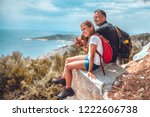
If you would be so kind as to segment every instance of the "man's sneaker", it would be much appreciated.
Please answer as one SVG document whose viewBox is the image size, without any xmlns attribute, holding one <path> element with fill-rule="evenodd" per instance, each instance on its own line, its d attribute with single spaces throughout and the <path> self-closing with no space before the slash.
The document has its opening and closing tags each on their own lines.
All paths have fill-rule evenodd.
<svg viewBox="0 0 150 117">
<path fill-rule="evenodd" d="M 74 92 L 72 88 L 67 88 L 66 90 L 66 86 L 61 93 L 56 97 L 59 99 L 63 99 L 69 96 L 73 96 L 74 94 Z"/>
<path fill-rule="evenodd" d="M 58 79 L 52 79 L 52 83 L 55 84 L 63 84 L 61 85 L 66 86 L 66 80 L 64 78 L 60 78 Z"/>
</svg>

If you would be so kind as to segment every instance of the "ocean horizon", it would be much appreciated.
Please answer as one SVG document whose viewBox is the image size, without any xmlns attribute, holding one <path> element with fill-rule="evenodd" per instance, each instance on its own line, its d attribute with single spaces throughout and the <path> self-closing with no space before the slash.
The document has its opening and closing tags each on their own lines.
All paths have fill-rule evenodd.
<svg viewBox="0 0 150 117">
<path fill-rule="evenodd" d="M 41 39 L 37 40 L 33 40 L 32 38 L 48 36 L 55 34 L 70 34 L 72 33 L 62 32 L 55 32 L 55 33 L 48 31 L 34 30 L 30 30 L 8 29 L 0 29 L 0 56 L 5 55 L 3 56 L 11 55 L 13 51 L 20 51 L 18 52 L 22 53 L 23 57 L 27 57 L 36 58 L 40 56 L 42 56 L 58 48 L 66 45 L 70 45 L 73 44 L 72 40 L 68 41 L 62 40 L 45 40 Z"/>
</svg>

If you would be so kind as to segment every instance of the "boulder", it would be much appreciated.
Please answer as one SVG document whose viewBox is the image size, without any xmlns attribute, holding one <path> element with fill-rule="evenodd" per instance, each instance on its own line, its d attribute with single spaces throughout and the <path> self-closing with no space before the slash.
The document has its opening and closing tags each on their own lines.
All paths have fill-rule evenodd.
<svg viewBox="0 0 150 117">
<path fill-rule="evenodd" d="M 150 45 L 150 41 L 147 45 L 143 46 L 142 50 L 138 53 L 133 56 L 133 60 L 135 61 L 139 60 L 143 58 L 147 55 L 149 54 Z"/>
<path fill-rule="evenodd" d="M 104 75 L 101 69 L 101 67 L 93 72 L 95 75 L 97 79 L 88 78 L 87 73 L 87 71 L 74 69 L 72 73 L 73 75 L 72 88 L 73 88 L 75 92 L 75 96 L 72 98 L 67 98 L 70 99 L 89 100 L 102 100 L 107 98 L 106 93 L 111 90 L 111 87 L 114 82 L 115 82 L 116 78 L 126 72 L 124 69 L 117 65 L 113 63 L 109 63 L 111 64 L 104 65 L 106 66 L 104 67 L 106 75 Z"/>
</svg>

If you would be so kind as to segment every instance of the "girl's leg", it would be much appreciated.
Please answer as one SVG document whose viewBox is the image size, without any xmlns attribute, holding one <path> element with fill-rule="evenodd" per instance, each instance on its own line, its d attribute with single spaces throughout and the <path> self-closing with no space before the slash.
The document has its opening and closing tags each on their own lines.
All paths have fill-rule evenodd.
<svg viewBox="0 0 150 117">
<path fill-rule="evenodd" d="M 77 61 L 84 60 L 87 55 L 80 55 L 72 57 L 66 59 L 65 65 L 71 62 Z M 62 75 L 62 78 L 65 78 L 65 68 L 64 71 Z"/>
<path fill-rule="evenodd" d="M 65 64 L 76 61 L 80 60 L 84 60 L 87 55 L 80 55 L 76 56 L 67 58 Z"/>
<path fill-rule="evenodd" d="M 66 87 L 64 89 L 57 97 L 60 99 L 66 98 L 68 96 L 73 96 L 74 94 L 74 92 L 72 88 L 71 89 L 72 77 L 72 69 L 85 69 L 85 64 L 84 66 L 85 60 L 82 60 L 78 61 L 80 60 L 72 62 L 71 62 L 65 65 L 64 71 L 64 75 L 66 79 L 65 82 L 66 80 Z"/>
<path fill-rule="evenodd" d="M 81 61 L 77 61 L 71 62 L 65 65 L 64 73 L 66 81 L 66 89 L 71 87 L 72 79 L 72 69 L 85 69 L 85 64 L 84 66 L 85 60 L 79 60 Z"/>
<path fill-rule="evenodd" d="M 82 60 L 83 61 L 85 59 L 86 55 L 78 55 L 80 56 L 71 57 L 66 59 L 65 66 L 70 63 L 77 61 L 81 61 Z M 64 66 L 64 71 L 62 75 L 62 77 L 61 75 L 58 79 L 54 79 L 51 81 L 55 84 L 63 84 L 61 85 L 66 86 L 65 73 L 65 68 Z"/>
</svg>

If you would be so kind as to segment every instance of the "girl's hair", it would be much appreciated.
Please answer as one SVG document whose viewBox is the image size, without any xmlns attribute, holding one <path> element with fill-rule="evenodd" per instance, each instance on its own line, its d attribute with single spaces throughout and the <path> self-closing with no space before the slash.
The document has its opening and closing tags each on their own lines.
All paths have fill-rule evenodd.
<svg viewBox="0 0 150 117">
<path fill-rule="evenodd" d="M 85 49 L 88 45 L 88 38 L 82 35 L 81 34 L 81 38 L 83 41 L 83 46 Z"/>
<path fill-rule="evenodd" d="M 91 35 L 95 34 L 95 30 L 94 26 L 92 22 L 88 20 L 84 21 L 81 25 L 81 26 L 84 25 L 88 26 L 90 29 L 92 26 L 92 32 L 90 32 Z"/>
<path fill-rule="evenodd" d="M 90 36 L 91 36 L 96 33 L 93 23 L 90 21 L 87 20 L 83 22 L 80 26 L 85 25 L 89 27 L 90 29 L 92 26 L 92 31 L 90 32 Z M 81 37 L 84 41 L 84 42 L 83 46 L 86 47 L 88 46 L 88 41 L 89 37 L 85 37 L 84 35 L 81 35 Z"/>
</svg>

